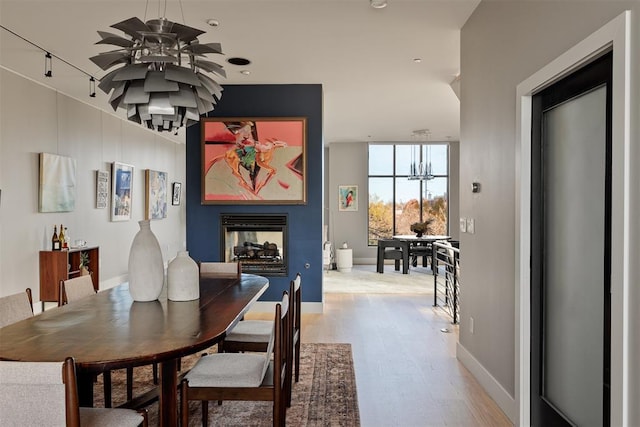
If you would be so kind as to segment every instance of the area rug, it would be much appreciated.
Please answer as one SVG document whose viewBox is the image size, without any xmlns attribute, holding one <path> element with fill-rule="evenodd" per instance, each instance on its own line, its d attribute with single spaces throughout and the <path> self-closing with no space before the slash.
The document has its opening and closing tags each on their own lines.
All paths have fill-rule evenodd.
<svg viewBox="0 0 640 427">
<path fill-rule="evenodd" d="M 356 427 L 360 425 L 360 420 L 351 345 L 346 344 L 302 343 L 301 351 L 300 381 L 294 384 L 292 395 L 292 406 L 287 409 L 286 426 L 307 427 L 332 426 Z M 272 402 L 245 402 L 225 401 L 221 406 L 214 402 L 209 403 L 209 426 L 272 426 Z M 151 367 L 134 368 L 134 396 L 152 387 Z M 112 371 L 113 404 L 116 406 L 124 402 L 126 398 L 124 370 Z M 201 409 L 200 402 L 191 402 L 189 426 L 201 426 Z M 150 426 L 157 425 L 158 403 L 156 402 L 147 407 Z M 103 406 L 101 380 L 94 385 L 95 407 Z M 190 369 L 198 356 L 190 356 L 182 359 L 181 364 L 183 370 Z M 216 352 L 215 346 L 207 351 Z"/>
<path fill-rule="evenodd" d="M 350 272 L 342 272 L 335 270 L 325 271 L 323 275 L 323 292 L 330 293 L 378 293 L 387 294 L 391 293 L 414 294 L 433 294 L 433 276 L 431 270 L 427 267 L 412 267 L 408 274 L 403 274 L 399 271 L 395 271 L 393 265 L 385 265 L 384 273 L 377 273 L 374 265 L 354 265 Z M 440 276 L 439 283 L 444 280 Z"/>
</svg>

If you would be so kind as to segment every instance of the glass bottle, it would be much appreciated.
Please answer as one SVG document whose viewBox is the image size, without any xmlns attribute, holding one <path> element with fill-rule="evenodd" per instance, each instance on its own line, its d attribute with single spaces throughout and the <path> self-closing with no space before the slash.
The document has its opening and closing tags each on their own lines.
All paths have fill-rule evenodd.
<svg viewBox="0 0 640 427">
<path fill-rule="evenodd" d="M 66 242 L 65 237 L 63 224 L 61 224 L 60 227 L 60 232 L 59 236 L 60 244 L 61 249 L 64 249 L 66 247 L 65 242 Z"/>
<path fill-rule="evenodd" d="M 60 240 L 57 233 L 57 227 L 58 226 L 54 225 L 54 232 L 52 238 L 52 249 L 53 251 L 57 251 L 61 250 Z"/>
</svg>

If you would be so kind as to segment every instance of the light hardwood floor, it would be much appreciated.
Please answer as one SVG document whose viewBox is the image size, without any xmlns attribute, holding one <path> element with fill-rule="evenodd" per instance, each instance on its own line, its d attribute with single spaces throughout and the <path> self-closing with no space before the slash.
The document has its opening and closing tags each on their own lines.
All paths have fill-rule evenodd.
<svg viewBox="0 0 640 427">
<path fill-rule="evenodd" d="M 452 325 L 448 316 L 438 308 L 432 308 L 432 295 L 386 294 L 325 294 L 324 314 L 303 314 L 302 342 L 352 343 L 361 423 L 362 427 L 393 426 L 512 426 L 510 421 L 461 363 L 454 357 L 457 338 L 457 326 Z M 447 334 L 441 329 L 449 329 Z"/>
</svg>

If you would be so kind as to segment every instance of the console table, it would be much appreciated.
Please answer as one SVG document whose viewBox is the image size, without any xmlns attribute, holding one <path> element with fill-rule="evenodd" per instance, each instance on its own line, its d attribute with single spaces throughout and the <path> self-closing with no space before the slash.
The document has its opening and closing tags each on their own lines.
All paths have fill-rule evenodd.
<svg viewBox="0 0 640 427">
<path fill-rule="evenodd" d="M 40 290 L 40 299 L 44 307 L 44 302 L 57 302 L 60 290 L 60 281 L 80 276 L 81 272 L 79 267 L 81 254 L 86 253 L 89 261 L 88 266 L 91 273 L 93 284 L 96 291 L 99 289 L 99 247 L 95 246 L 88 247 L 72 248 L 67 250 L 53 251 L 47 250 L 39 252 Z"/>
</svg>

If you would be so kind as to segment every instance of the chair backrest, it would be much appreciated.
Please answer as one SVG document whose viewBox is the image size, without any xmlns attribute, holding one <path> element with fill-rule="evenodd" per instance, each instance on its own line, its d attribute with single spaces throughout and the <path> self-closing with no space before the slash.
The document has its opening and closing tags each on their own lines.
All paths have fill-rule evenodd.
<svg viewBox="0 0 640 427">
<path fill-rule="evenodd" d="M 92 277 L 90 275 L 86 275 L 70 279 L 61 282 L 60 289 L 60 296 L 58 305 L 62 305 L 68 303 L 93 295 L 96 293 L 93 283 Z"/>
<path fill-rule="evenodd" d="M 377 243 L 379 247 L 385 248 L 402 249 L 407 246 L 404 242 L 394 239 L 378 239 L 378 243 Z"/>
<path fill-rule="evenodd" d="M 199 262 L 200 274 L 208 274 L 217 276 L 222 277 L 238 277 L 241 273 L 241 264 L 238 262 Z"/>
<path fill-rule="evenodd" d="M 292 316 L 293 326 L 292 332 L 294 335 L 293 339 L 297 333 L 298 335 L 301 327 L 301 273 L 297 273 L 294 279 L 291 283 L 290 288 L 290 293 L 294 296 L 292 297 L 293 303 L 293 318 Z"/>
<path fill-rule="evenodd" d="M 34 426 L 38 425 L 73 426 L 79 426 L 79 412 L 75 371 L 75 365 L 72 358 L 68 358 L 63 362 L 26 362 L 0 361 L 0 426 Z"/>
<path fill-rule="evenodd" d="M 274 387 L 278 384 L 280 385 L 275 389 L 282 391 L 286 377 L 285 373 L 290 359 L 289 356 L 291 349 L 291 320 L 290 316 L 291 312 L 289 303 L 290 299 L 288 291 L 284 291 L 281 303 L 276 304 L 275 320 L 273 339 L 269 344 L 267 354 L 268 356 L 273 350 L 274 372 Z M 266 359 L 265 373 L 269 363 L 269 356 Z"/>
<path fill-rule="evenodd" d="M 33 316 L 33 308 L 30 288 L 27 288 L 26 291 L 6 296 L 0 298 L 0 327 L 3 327 Z"/>
</svg>

